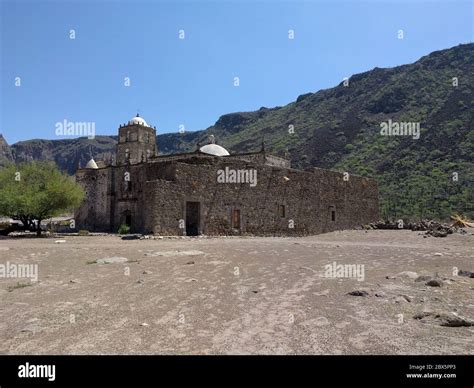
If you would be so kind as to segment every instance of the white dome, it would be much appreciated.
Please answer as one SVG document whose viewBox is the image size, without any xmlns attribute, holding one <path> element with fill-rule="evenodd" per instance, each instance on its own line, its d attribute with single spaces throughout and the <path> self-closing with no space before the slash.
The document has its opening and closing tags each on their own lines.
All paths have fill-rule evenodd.
<svg viewBox="0 0 474 388">
<path fill-rule="evenodd" d="M 90 169 L 98 169 L 98 167 L 95 161 L 93 160 L 95 159 L 92 159 L 87 163 L 85 168 Z"/>
<path fill-rule="evenodd" d="M 216 144 L 208 144 L 200 148 L 200 151 L 207 154 L 217 156 L 226 156 L 230 155 L 228 151 L 223 147 Z"/>
<path fill-rule="evenodd" d="M 128 123 L 130 125 L 136 125 L 149 126 L 144 119 L 140 117 L 137 114 L 137 116 L 132 118 Z"/>
</svg>

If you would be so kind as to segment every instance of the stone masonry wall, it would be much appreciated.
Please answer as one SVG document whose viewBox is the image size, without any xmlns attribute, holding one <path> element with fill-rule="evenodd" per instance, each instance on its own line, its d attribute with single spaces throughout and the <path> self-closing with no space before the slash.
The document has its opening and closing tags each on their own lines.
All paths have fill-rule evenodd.
<svg viewBox="0 0 474 388">
<path fill-rule="evenodd" d="M 110 202 L 108 190 L 108 185 L 110 181 L 111 168 L 104 168 L 102 169 L 83 169 L 78 171 L 76 175 L 76 182 L 82 186 L 85 192 L 85 199 L 75 214 L 75 218 L 76 228 L 80 229 L 84 229 L 92 231 L 108 231 L 110 226 L 109 224 Z"/>
<path fill-rule="evenodd" d="M 235 158 L 203 157 L 190 157 L 179 161 L 168 161 L 109 167 L 93 170 L 84 169 L 77 171 L 76 180 L 86 189 L 86 199 L 76 213 L 76 224 L 79 229 L 117 232 L 118 228 L 130 217 L 132 232 L 151 232 L 164 235 L 185 235 L 184 224 L 186 217 L 186 202 L 199 202 L 201 211 L 199 232 L 208 235 L 233 235 L 244 234 L 267 235 L 302 235 L 322 233 L 335 230 L 352 228 L 378 219 L 378 188 L 375 181 L 351 175 L 346 182 L 341 173 L 319 169 L 312 171 L 301 171 L 288 168 L 281 168 Z M 257 170 L 255 188 L 248 183 L 218 183 L 217 178 L 218 171 L 226 168 L 245 171 Z M 233 210 L 240 210 L 240 229 L 232 227 Z"/>
<path fill-rule="evenodd" d="M 280 235 L 299 235 L 314 234 L 358 226 L 378 219 L 378 189 L 375 181 L 350 175 L 348 182 L 343 180 L 343 174 L 317 169 L 313 173 L 282 168 L 278 168 L 234 160 L 229 162 L 222 158 L 216 158 L 200 165 L 175 162 L 175 180 L 156 179 L 147 181 L 145 190 L 148 198 L 153 198 L 148 202 L 144 222 L 144 229 L 160 234 L 185 234 L 179 223 L 186 218 L 186 201 L 201 202 L 201 215 L 200 232 L 207 235 L 233 234 Z M 251 188 L 249 184 L 217 183 L 217 171 L 226 167 L 237 169 L 257 169 L 257 185 Z M 241 225 L 240 230 L 232 229 L 231 220 L 233 209 L 240 209 Z M 335 221 L 332 220 L 332 211 L 335 211 Z M 280 210 L 284 205 L 284 216 Z"/>
<path fill-rule="evenodd" d="M 152 128 L 139 125 L 128 125 L 120 128 L 119 131 L 119 141 L 117 145 L 117 151 L 116 155 L 117 161 L 117 165 L 134 164 L 142 163 L 140 162 L 150 159 L 156 155 L 156 131 Z"/>
</svg>

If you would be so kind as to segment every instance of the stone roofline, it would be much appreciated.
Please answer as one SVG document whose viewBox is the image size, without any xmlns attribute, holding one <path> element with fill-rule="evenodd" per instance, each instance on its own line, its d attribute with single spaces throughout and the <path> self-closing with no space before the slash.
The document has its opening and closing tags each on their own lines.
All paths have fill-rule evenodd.
<svg viewBox="0 0 474 388">
<path fill-rule="evenodd" d="M 177 159 L 176 163 L 185 163 L 179 161 L 180 157 L 190 157 L 197 156 L 208 159 L 221 158 L 227 158 L 232 159 L 233 157 L 257 155 L 262 154 L 286 161 L 286 159 L 269 154 L 264 151 L 251 152 L 247 153 L 235 154 L 224 156 L 218 156 L 210 155 L 199 151 L 175 154 L 154 156 L 148 161 L 141 162 L 131 165 L 111 165 L 100 167 L 96 169 L 79 168 L 75 172 L 90 171 L 96 171 L 111 168 L 115 168 L 127 166 L 137 166 L 149 163 L 158 163 L 162 160 L 169 158 L 172 160 Z M 266 167 L 279 170 L 309 174 L 313 174 L 318 170 L 324 172 L 328 172 L 339 175 L 343 175 L 343 172 L 316 167 L 312 167 L 311 171 L 296 169 L 297 168 L 288 167 L 272 166 L 266 165 Z M 376 181 L 375 179 L 353 174 L 349 172 L 349 176 L 367 180 L 370 181 Z M 242 163 L 255 164 L 255 163 L 248 161 L 240 160 Z"/>
<path fill-rule="evenodd" d="M 297 169 L 296 168 L 265 165 L 268 168 L 275 170 L 282 170 L 294 173 L 313 175 L 318 170 L 327 173 L 333 173 L 331 174 L 342 176 L 345 172 L 335 171 L 335 170 L 313 167 L 310 171 Z M 111 166 L 101 167 L 97 169 L 90 169 L 82 168 L 78 170 L 92 171 L 96 171 L 112 167 L 117 168 L 124 167 L 124 165 L 109 165 Z M 193 152 L 191 153 L 184 153 L 180 155 L 201 155 L 209 159 L 217 157 L 198 152 Z M 359 179 L 363 179 L 369 181 L 376 182 L 375 179 L 354 174 L 349 173 L 350 177 L 354 177 Z M 253 162 L 242 160 L 238 160 L 243 164 L 252 165 L 256 164 Z M 174 162 L 177 164 L 189 165 L 186 163 L 178 160 Z M 159 178 L 154 180 L 147 180 L 147 182 L 163 181 Z M 130 166 L 136 166 L 147 163 L 149 162 L 141 162 Z M 246 155 L 257 154 L 255 153 L 249 153 L 245 154 L 237 154 L 240 155 Z"/>
<path fill-rule="evenodd" d="M 204 152 L 199 151 L 201 150 L 197 150 L 195 151 L 169 154 L 165 155 L 160 155 L 154 156 L 150 159 L 156 159 L 170 157 L 179 156 L 200 155 L 215 157 L 214 155 L 211 155 Z M 268 154 L 264 151 L 255 151 L 257 152 L 252 152 L 233 154 L 221 156 L 218 157 L 225 157 L 242 156 L 253 155 L 262 154 L 271 155 L 269 154 Z M 273 156 L 277 158 L 279 157 Z"/>
<path fill-rule="evenodd" d="M 266 165 L 266 167 L 275 170 L 282 170 L 302 174 L 314 175 L 316 171 L 314 170 L 319 170 L 328 173 L 328 172 L 333 174 L 342 176 L 344 173 L 342 172 L 314 167 L 313 171 L 308 171 L 292 168 L 288 168 L 276 166 L 270 166 Z M 377 183 L 376 179 L 361 176 L 359 175 L 351 174 L 349 176 L 368 181 Z M 161 178 L 151 180 L 147 180 L 144 182 L 148 183 L 168 181 L 168 180 Z M 243 160 L 240 162 L 252 165 L 254 163 Z M 186 163 L 178 161 L 174 162 L 177 164 L 187 165 Z"/>
<path fill-rule="evenodd" d="M 245 153 L 238 154 L 234 154 L 222 156 L 218 156 L 207 154 L 198 150 L 196 151 L 181 153 L 177 153 L 165 155 L 152 155 L 149 160 L 133 164 L 135 166 L 142 164 L 159 162 L 167 159 L 171 160 L 175 159 L 179 159 L 183 157 L 190 157 L 197 156 L 207 158 L 229 158 L 241 156 L 246 156 L 262 154 L 276 158 L 282 160 L 286 160 L 261 151 Z M 109 165 L 100 167 L 93 170 L 99 170 L 111 167 L 122 167 L 126 165 Z M 83 167 L 76 169 L 76 172 L 84 170 L 90 170 L 90 169 Z"/>
<path fill-rule="evenodd" d="M 199 150 L 194 151 L 182 153 L 177 153 L 165 155 L 155 155 L 150 157 L 150 161 L 157 162 L 161 159 L 178 159 L 182 157 L 189 157 L 194 156 L 214 158 L 216 157 L 225 158 L 231 158 L 245 156 L 263 155 L 268 156 L 275 159 L 283 161 L 289 161 L 286 159 L 270 154 L 265 151 L 261 151 L 242 153 L 218 156 L 208 154 Z"/>
<path fill-rule="evenodd" d="M 133 127 L 137 126 L 141 128 L 148 128 L 154 130 L 156 130 L 156 126 L 148 125 L 144 125 L 140 123 L 136 123 L 128 124 L 130 123 L 125 123 L 123 124 L 119 124 L 119 129 L 129 127 Z"/>
</svg>

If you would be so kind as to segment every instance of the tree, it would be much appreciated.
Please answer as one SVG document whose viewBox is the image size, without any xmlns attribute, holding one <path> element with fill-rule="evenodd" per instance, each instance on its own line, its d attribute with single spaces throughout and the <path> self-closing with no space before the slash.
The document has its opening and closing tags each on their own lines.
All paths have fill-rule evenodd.
<svg viewBox="0 0 474 388">
<path fill-rule="evenodd" d="M 8 165 L 0 170 L 0 214 L 22 222 L 25 228 L 36 231 L 39 237 L 41 234 L 41 221 L 72 210 L 82 202 L 84 195 L 82 188 L 67 175 L 60 172 L 54 164 L 49 162 L 30 162 L 17 165 Z"/>
</svg>

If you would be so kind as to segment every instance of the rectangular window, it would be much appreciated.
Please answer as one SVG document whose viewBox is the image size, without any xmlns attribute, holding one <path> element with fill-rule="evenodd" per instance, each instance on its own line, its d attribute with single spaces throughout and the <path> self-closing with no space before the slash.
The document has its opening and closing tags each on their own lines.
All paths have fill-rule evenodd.
<svg viewBox="0 0 474 388">
<path fill-rule="evenodd" d="M 332 221 L 336 221 L 336 212 L 335 210 L 331 210 L 331 219 Z"/>
<path fill-rule="evenodd" d="M 286 212 L 285 205 L 279 205 L 279 212 L 280 218 L 285 218 L 286 214 Z"/>
<path fill-rule="evenodd" d="M 240 210 L 238 209 L 233 209 L 232 216 L 232 228 L 236 229 L 240 229 Z"/>
</svg>

